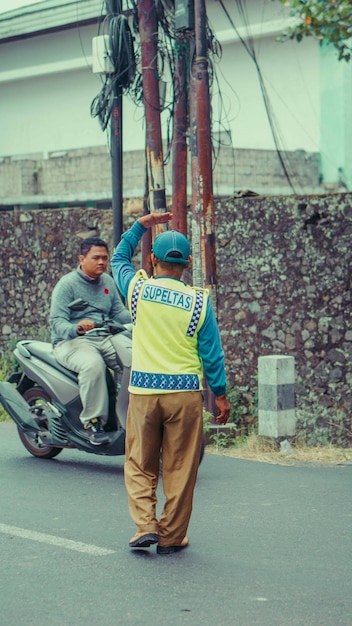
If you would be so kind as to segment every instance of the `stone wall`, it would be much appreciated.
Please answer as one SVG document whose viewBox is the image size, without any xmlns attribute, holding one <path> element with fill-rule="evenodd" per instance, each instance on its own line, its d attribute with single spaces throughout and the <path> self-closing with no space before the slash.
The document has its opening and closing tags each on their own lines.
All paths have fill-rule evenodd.
<svg viewBox="0 0 352 626">
<path fill-rule="evenodd" d="M 287 354 L 296 357 L 298 428 L 310 442 L 321 443 L 329 441 L 349 446 L 352 442 L 352 399 L 350 390 L 352 379 L 351 245 L 352 221 L 352 194 L 330 194 L 322 196 L 261 197 L 216 201 L 217 278 L 218 316 L 226 357 L 229 385 L 236 390 L 236 401 L 244 422 L 252 420 L 258 357 L 267 354 Z M 76 265 L 80 238 L 96 233 L 112 244 L 112 219 L 110 211 L 68 208 L 52 210 L 30 211 L 5 211 L 0 214 L 3 239 L 1 251 L 3 272 L 0 281 L 1 322 L 0 350 L 8 352 L 15 340 L 39 333 L 43 339 L 46 330 L 52 289 L 59 277 Z M 125 229 L 142 212 L 142 200 L 125 203 Z"/>
<path fill-rule="evenodd" d="M 245 401 L 247 389 L 255 390 L 258 356 L 269 354 L 287 354 L 295 357 L 297 381 L 296 386 L 299 426 L 313 442 L 335 441 L 352 444 L 352 398 L 351 394 L 352 374 L 351 247 L 352 221 L 352 194 L 333 194 L 324 196 L 244 199 L 240 201 L 219 202 L 217 210 L 218 312 L 231 384 L 243 386 Z"/>
</svg>

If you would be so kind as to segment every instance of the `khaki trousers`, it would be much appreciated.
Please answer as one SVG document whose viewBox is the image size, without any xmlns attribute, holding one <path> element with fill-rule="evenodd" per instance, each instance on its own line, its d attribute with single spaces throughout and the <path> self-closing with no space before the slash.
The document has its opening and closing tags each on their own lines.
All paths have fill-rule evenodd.
<svg viewBox="0 0 352 626">
<path fill-rule="evenodd" d="M 117 357 L 113 334 L 106 337 L 78 337 L 71 340 L 63 340 L 54 346 L 54 355 L 58 362 L 68 369 L 78 373 L 79 390 L 83 408 L 79 418 L 85 427 L 94 418 L 100 418 L 102 425 L 106 423 L 108 415 L 108 392 L 106 382 L 106 366 L 114 370 L 121 367 Z"/>
<path fill-rule="evenodd" d="M 201 391 L 192 391 L 153 395 L 142 395 L 130 394 L 126 431 L 125 481 L 128 497 L 130 515 L 137 526 L 139 532 L 150 532 L 159 534 L 159 545 L 168 546 L 179 545 L 186 534 L 192 510 L 193 495 L 199 463 L 203 430 L 203 401 Z M 157 497 L 156 492 L 159 478 L 160 450 L 162 459 L 162 477 L 165 502 L 159 521 L 156 516 Z"/>
</svg>

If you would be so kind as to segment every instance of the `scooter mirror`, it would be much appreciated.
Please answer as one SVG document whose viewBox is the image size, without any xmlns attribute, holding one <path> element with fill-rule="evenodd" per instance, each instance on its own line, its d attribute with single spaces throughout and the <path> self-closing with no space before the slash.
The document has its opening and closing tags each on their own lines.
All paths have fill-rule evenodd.
<svg viewBox="0 0 352 626">
<path fill-rule="evenodd" d="M 82 311 L 86 309 L 89 305 L 89 303 L 88 302 L 81 299 L 76 299 L 70 303 L 69 304 L 68 306 L 70 310 L 75 311 Z"/>
</svg>

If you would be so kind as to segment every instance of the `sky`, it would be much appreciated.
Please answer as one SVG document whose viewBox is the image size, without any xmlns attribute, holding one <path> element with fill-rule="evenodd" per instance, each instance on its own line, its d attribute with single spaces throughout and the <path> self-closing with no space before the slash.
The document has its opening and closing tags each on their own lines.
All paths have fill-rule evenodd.
<svg viewBox="0 0 352 626">
<path fill-rule="evenodd" d="M 19 8 L 34 4 L 40 0 L 0 0 L 0 13 L 2 13 Z"/>
</svg>

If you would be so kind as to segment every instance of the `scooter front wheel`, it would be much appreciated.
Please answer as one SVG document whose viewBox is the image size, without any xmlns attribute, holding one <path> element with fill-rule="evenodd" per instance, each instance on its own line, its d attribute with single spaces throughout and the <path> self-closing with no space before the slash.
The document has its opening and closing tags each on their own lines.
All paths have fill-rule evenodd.
<svg viewBox="0 0 352 626">
<path fill-rule="evenodd" d="M 24 392 L 23 397 L 32 410 L 34 420 L 47 432 L 49 425 L 45 415 L 46 402 L 50 402 L 50 398 L 43 388 L 39 387 L 32 387 Z M 18 433 L 22 443 L 29 453 L 36 457 L 49 459 L 57 456 L 62 450 L 62 448 L 48 445 L 40 438 L 40 432 L 38 433 L 25 432 L 18 428 Z"/>
</svg>

